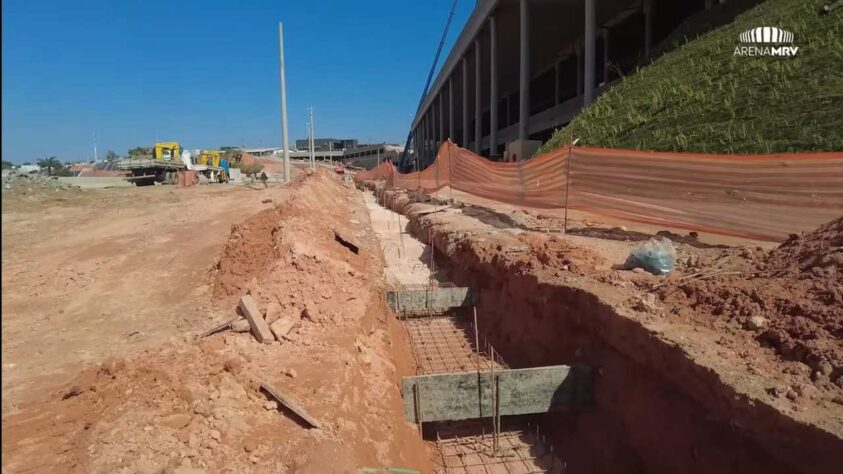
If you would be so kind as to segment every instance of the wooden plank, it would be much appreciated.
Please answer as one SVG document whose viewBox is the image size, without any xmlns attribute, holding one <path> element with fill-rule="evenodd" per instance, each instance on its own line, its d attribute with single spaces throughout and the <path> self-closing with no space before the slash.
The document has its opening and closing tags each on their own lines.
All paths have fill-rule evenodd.
<svg viewBox="0 0 843 474">
<path fill-rule="evenodd" d="M 227 329 L 235 322 L 242 318 L 238 316 L 232 319 L 212 328 L 205 332 L 197 336 L 197 339 L 200 339 L 216 333 L 225 329 Z"/>
<path fill-rule="evenodd" d="M 250 323 L 251 329 L 253 334 L 258 341 L 262 343 L 269 343 L 275 340 L 275 339 L 268 325 L 259 310 L 251 295 L 246 295 L 240 298 L 240 307 L 244 315 Z"/>
<path fill-rule="evenodd" d="M 395 311 L 406 310 L 437 309 L 442 309 L 469 306 L 474 304 L 474 295 L 470 288 L 460 287 L 432 287 L 423 289 L 404 290 L 388 291 L 386 296 L 388 305 Z"/>
<path fill-rule="evenodd" d="M 492 373 L 486 371 L 416 376 L 403 378 L 403 391 L 405 418 L 409 421 L 419 423 L 415 403 L 416 393 L 420 401 L 420 416 L 422 421 L 452 421 L 488 417 L 494 415 L 494 381 Z M 557 411 L 565 408 L 584 406 L 592 400 L 592 380 L 590 368 L 583 366 L 560 366 L 553 366 L 495 371 L 494 376 L 499 378 L 500 397 L 499 401 L 500 415 L 506 416 Z"/>
<path fill-rule="evenodd" d="M 297 401 L 279 391 L 279 390 L 265 381 L 261 381 L 261 387 L 271 395 L 280 403 L 293 412 L 303 420 L 312 426 L 318 429 L 322 429 L 321 424 L 317 421 L 304 410 Z"/>
</svg>

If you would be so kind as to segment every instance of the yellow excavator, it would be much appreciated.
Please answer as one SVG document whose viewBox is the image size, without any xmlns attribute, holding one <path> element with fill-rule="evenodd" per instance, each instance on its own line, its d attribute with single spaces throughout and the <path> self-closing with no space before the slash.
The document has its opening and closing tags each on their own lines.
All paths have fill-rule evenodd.
<svg viewBox="0 0 843 474">
<path fill-rule="evenodd" d="M 192 157 L 189 151 L 182 152 L 182 148 L 178 142 L 156 142 L 152 149 L 152 159 L 144 158 L 125 160 L 119 165 L 121 169 L 129 170 L 133 176 L 126 178 L 139 186 L 150 185 L 155 183 L 174 184 L 178 183 L 178 172 L 185 170 L 194 170 L 206 177 L 211 181 L 228 182 L 229 166 L 223 158 L 223 152 L 218 150 L 201 151 L 197 157 Z"/>
</svg>

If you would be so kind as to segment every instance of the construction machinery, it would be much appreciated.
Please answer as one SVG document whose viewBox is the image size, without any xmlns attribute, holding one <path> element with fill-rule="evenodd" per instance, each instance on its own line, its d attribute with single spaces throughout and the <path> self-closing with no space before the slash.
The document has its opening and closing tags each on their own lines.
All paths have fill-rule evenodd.
<svg viewBox="0 0 843 474">
<path fill-rule="evenodd" d="M 152 149 L 152 155 L 138 156 L 123 160 L 119 163 L 118 167 L 131 172 L 131 176 L 127 178 L 138 186 L 152 185 L 156 183 L 165 184 L 178 184 L 178 172 L 183 171 L 195 171 L 206 178 L 211 182 L 228 182 L 229 176 L 228 163 L 222 159 L 222 152 L 218 150 L 201 151 L 196 154 L 196 158 L 188 151 L 182 151 L 181 145 L 177 142 L 156 142 Z"/>
</svg>

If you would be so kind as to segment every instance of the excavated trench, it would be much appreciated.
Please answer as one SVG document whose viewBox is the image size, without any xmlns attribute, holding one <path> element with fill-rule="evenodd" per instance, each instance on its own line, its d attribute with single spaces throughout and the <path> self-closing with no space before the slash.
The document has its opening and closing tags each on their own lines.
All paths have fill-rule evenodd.
<svg viewBox="0 0 843 474">
<path fill-rule="evenodd" d="M 682 349 L 661 339 L 635 321 L 622 316 L 614 306 L 582 286 L 544 282 L 502 256 L 480 255 L 472 243 L 481 239 L 473 232 L 461 232 L 442 224 L 442 214 L 436 209 L 414 210 L 407 196 L 377 189 L 378 201 L 406 215 L 406 231 L 431 246 L 438 279 L 473 289 L 478 296 L 476 308 L 480 327 L 488 340 L 513 368 L 583 364 L 595 369 L 593 405 L 583 411 L 551 413 L 531 418 L 547 437 L 547 443 L 570 472 L 833 472 L 836 468 L 835 439 L 817 428 L 800 423 L 763 404 L 757 404 L 736 392 L 713 371 L 695 363 Z"/>
</svg>

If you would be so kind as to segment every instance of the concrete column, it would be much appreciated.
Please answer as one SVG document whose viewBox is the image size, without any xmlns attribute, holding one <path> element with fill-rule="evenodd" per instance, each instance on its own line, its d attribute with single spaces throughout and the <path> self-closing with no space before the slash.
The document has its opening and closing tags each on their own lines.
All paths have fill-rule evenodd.
<svg viewBox="0 0 843 474">
<path fill-rule="evenodd" d="M 431 161 L 435 158 L 435 136 L 434 132 L 435 128 L 435 116 L 434 105 L 435 101 L 432 101 L 428 116 L 428 148 L 428 160 Z"/>
<path fill-rule="evenodd" d="M 474 40 L 475 58 L 475 111 L 475 136 L 474 147 L 475 153 L 479 155 L 481 152 L 482 119 L 481 104 L 482 78 L 481 69 L 482 59 L 480 39 L 478 38 Z"/>
<path fill-rule="evenodd" d="M 448 139 L 454 140 L 455 133 L 454 122 L 454 111 L 453 88 L 453 76 L 451 76 L 448 81 L 449 99 L 449 111 L 448 115 L 449 117 L 448 122 L 449 130 Z"/>
<path fill-rule="evenodd" d="M 610 78 L 609 63 L 609 28 L 604 28 L 602 32 L 603 38 L 603 63 L 604 79 L 604 83 L 608 83 Z"/>
<path fill-rule="evenodd" d="M 469 137 L 468 128 L 469 121 L 468 118 L 468 71 L 467 58 L 465 55 L 462 59 L 463 93 L 462 102 L 462 141 L 461 146 L 464 148 L 468 148 Z"/>
<path fill-rule="evenodd" d="M 585 68 L 584 75 L 584 106 L 590 105 L 594 99 L 595 82 L 596 30 L 596 4 L 597 0 L 585 0 L 585 57 L 584 64 Z"/>
<path fill-rule="evenodd" d="M 437 101 L 438 95 L 433 98 L 431 105 L 431 126 L 432 148 L 432 154 L 435 156 L 437 145 L 439 139 L 438 134 L 439 127 L 437 126 L 438 118 L 438 107 Z"/>
<path fill-rule="evenodd" d="M 555 63 L 554 70 L 554 81 L 555 79 L 554 88 L 554 105 L 558 105 L 560 101 L 560 88 L 559 84 L 560 66 L 559 58 L 557 58 L 557 62 Z"/>
<path fill-rule="evenodd" d="M 498 101 L 497 78 L 498 73 L 497 68 L 497 46 L 496 23 L 494 15 L 489 17 L 490 41 L 490 132 L 489 137 L 490 149 L 489 156 L 491 157 L 495 155 L 497 151 L 498 109 L 497 105 Z"/>
<path fill-rule="evenodd" d="M 523 140 L 527 140 L 529 135 L 528 131 L 530 91 L 530 75 L 529 40 L 530 36 L 529 23 L 529 9 L 528 0 L 520 0 L 520 51 L 519 98 L 519 114 L 518 139 Z"/>
<path fill-rule="evenodd" d="M 426 162 L 428 154 L 428 142 L 427 121 L 427 117 L 426 112 L 422 120 L 421 124 L 422 134 L 423 139 L 422 144 L 423 142 L 422 152 L 420 156 L 420 161 L 419 166 Z"/>
<path fill-rule="evenodd" d="M 421 139 L 420 134 L 419 127 L 418 124 L 414 130 L 414 139 L 413 143 L 414 147 L 414 154 L 417 159 L 418 157 L 420 152 L 421 146 L 420 148 Z"/>
<path fill-rule="evenodd" d="M 440 145 L 445 139 L 444 118 L 444 110 L 443 112 L 444 104 L 444 94 L 442 90 L 440 90 L 438 103 L 439 103 L 439 131 L 438 140 Z M 438 145 L 437 150 L 438 152 Z"/>
<path fill-rule="evenodd" d="M 644 26 L 644 55 L 647 60 L 651 55 L 652 39 L 652 2 L 649 0 L 643 0 Z"/>
<path fill-rule="evenodd" d="M 576 91 L 578 95 L 583 93 L 583 86 L 584 80 L 583 76 L 584 68 L 583 63 L 582 46 L 578 44 L 576 47 L 577 74 Z"/>
<path fill-rule="evenodd" d="M 418 127 L 417 153 L 418 161 L 421 162 L 424 156 L 425 145 L 424 142 L 425 138 L 424 137 L 424 119 L 423 115 L 419 122 Z"/>
</svg>

